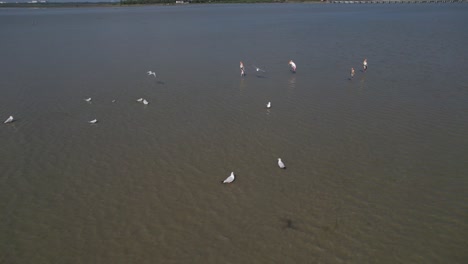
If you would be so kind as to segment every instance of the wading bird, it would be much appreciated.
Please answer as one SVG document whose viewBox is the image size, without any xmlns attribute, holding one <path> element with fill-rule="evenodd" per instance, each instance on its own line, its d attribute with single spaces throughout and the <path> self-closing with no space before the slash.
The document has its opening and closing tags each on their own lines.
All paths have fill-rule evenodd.
<svg viewBox="0 0 468 264">
<path fill-rule="evenodd" d="M 289 64 L 291 68 L 291 70 L 294 74 L 296 72 L 296 68 L 297 68 L 295 63 L 291 60 L 290 59 Z"/>
</svg>

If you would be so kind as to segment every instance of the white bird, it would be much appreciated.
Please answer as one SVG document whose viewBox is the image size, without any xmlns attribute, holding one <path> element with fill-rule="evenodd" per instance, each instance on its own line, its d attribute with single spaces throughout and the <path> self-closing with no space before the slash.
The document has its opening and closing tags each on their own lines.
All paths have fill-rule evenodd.
<svg viewBox="0 0 468 264">
<path fill-rule="evenodd" d="M 89 121 L 90 124 L 94 124 L 97 123 L 97 119 L 96 119 Z"/>
<path fill-rule="evenodd" d="M 14 120 L 13 116 L 11 116 L 5 120 L 4 123 L 5 124 L 13 122 Z"/>
<path fill-rule="evenodd" d="M 116 102 L 115 98 L 113 101 L 112 99 L 112 103 L 115 103 Z"/>
<path fill-rule="evenodd" d="M 84 100 L 87 102 L 91 102 L 92 98 L 85 98 Z"/>
<path fill-rule="evenodd" d="M 156 73 L 152 71 L 148 71 L 147 73 L 149 76 L 153 75 L 156 79 Z"/>
<path fill-rule="evenodd" d="M 150 103 L 145 99 L 144 98 L 143 103 L 144 105 L 148 105 Z"/>
<path fill-rule="evenodd" d="M 295 63 L 291 60 L 290 60 L 288 64 L 290 65 L 291 69 L 291 70 L 294 74 L 296 72 L 296 68 L 297 68 Z"/>
<path fill-rule="evenodd" d="M 135 101 L 140 102 L 141 102 L 145 99 L 142 98 L 140 98 Z"/>
<path fill-rule="evenodd" d="M 225 183 L 232 183 L 235 179 L 235 177 L 234 172 L 231 172 L 230 176 L 229 176 L 222 182 Z"/>
<path fill-rule="evenodd" d="M 258 72 L 267 72 L 265 70 L 261 69 L 260 68 L 255 66 L 254 64 L 253 66 L 256 70 Z"/>
<path fill-rule="evenodd" d="M 278 165 L 281 169 L 285 169 L 286 167 L 282 161 L 281 158 L 278 158 Z"/>
<path fill-rule="evenodd" d="M 271 108 L 271 102 L 268 102 L 266 106 L 268 109 Z"/>
</svg>

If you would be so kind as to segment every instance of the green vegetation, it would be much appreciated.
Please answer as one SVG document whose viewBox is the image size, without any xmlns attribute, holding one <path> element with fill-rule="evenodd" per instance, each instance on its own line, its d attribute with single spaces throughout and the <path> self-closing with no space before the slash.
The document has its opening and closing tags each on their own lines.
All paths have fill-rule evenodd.
<svg viewBox="0 0 468 264">
<path fill-rule="evenodd" d="M 104 7 L 108 6 L 131 5 L 175 5 L 177 0 L 120 0 L 120 2 L 59 2 L 60 0 L 58 2 L 32 3 L 6 3 L 0 4 L 0 8 L 5 7 L 35 7 L 40 8 L 63 7 Z M 197 4 L 229 3 L 276 3 L 299 2 L 321 2 L 321 0 L 185 0 L 184 3 Z"/>
<path fill-rule="evenodd" d="M 0 8 L 4 7 L 5 8 L 10 8 L 12 7 L 16 8 L 20 7 L 35 8 L 44 8 L 65 7 L 99 7 L 114 6 L 118 6 L 121 4 L 117 2 L 57 2 L 35 3 L 6 3 L 0 4 Z"/>
<path fill-rule="evenodd" d="M 296 2 L 320 2 L 320 0 L 294 0 L 290 1 L 286 0 L 187 0 L 183 1 L 186 3 L 190 3 L 194 4 L 199 3 L 275 3 Z M 175 4 L 176 0 L 121 0 L 121 4 L 123 5 L 146 4 Z"/>
</svg>

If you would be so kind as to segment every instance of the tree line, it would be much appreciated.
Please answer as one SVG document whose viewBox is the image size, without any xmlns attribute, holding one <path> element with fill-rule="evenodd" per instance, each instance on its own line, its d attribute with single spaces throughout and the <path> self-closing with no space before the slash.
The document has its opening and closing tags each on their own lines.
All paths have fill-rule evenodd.
<svg viewBox="0 0 468 264">
<path fill-rule="evenodd" d="M 183 2 L 192 3 L 269 3 L 296 2 L 306 2 L 321 1 L 319 0 L 295 0 L 291 1 L 285 0 L 186 0 Z M 123 5 L 148 4 L 175 4 L 176 0 L 122 0 L 119 2 Z"/>
</svg>

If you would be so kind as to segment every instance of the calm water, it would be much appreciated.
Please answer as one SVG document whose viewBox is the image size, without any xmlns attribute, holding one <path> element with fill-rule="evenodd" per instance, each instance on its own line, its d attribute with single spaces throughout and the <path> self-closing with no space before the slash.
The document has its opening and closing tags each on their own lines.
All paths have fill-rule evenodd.
<svg viewBox="0 0 468 264">
<path fill-rule="evenodd" d="M 13 114 L 19 121 L 8 125 L 0 124 L 0 263 L 370 263 L 467 263 L 468 255 L 468 4 L 378 5 L 271 4 L 267 5 L 201 5 L 191 6 L 76 9 L 0 9 L 0 120 Z M 219 184 L 234 170 L 237 180 L 231 185 Z M 289 72 L 287 62 L 292 58 L 298 65 L 297 75 Z M 239 77 L 239 60 L 247 65 L 247 77 Z M 370 70 L 361 73 L 361 61 L 367 56 Z M 279 156 L 289 168 L 281 171 L 275 162 Z M 151 104 L 144 106 L 134 100 L 144 96 Z M 357 69 L 355 79 L 348 80 L 350 67 Z M 156 71 L 158 79 L 145 75 L 148 70 Z M 94 126 L 86 122 L 96 117 L 100 122 Z M 252 65 L 267 70 L 258 75 Z M 264 107 L 269 100 L 273 103 L 270 111 Z M 92 97 L 92 103 L 84 102 L 85 97 Z"/>
</svg>

